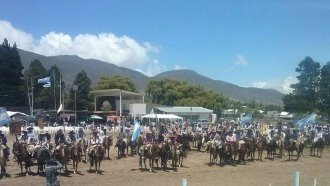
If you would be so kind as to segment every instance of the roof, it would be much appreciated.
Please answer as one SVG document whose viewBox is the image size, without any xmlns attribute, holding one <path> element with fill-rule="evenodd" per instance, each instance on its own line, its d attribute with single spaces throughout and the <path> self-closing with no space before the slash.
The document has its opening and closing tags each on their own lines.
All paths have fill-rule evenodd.
<svg viewBox="0 0 330 186">
<path fill-rule="evenodd" d="M 166 119 L 178 119 L 182 120 L 184 118 L 175 115 L 173 114 L 149 114 L 142 117 L 143 118 L 157 118 L 161 119 L 159 118 Z"/>
<path fill-rule="evenodd" d="M 127 91 L 119 89 L 106 89 L 102 90 L 96 90 L 90 91 L 90 93 L 96 96 L 120 96 L 120 94 L 123 96 L 137 96 L 142 97 L 143 95 L 139 93 Z"/>
<path fill-rule="evenodd" d="M 211 113 L 214 111 L 212 110 L 201 107 L 154 107 L 158 110 L 166 113 Z"/>
</svg>

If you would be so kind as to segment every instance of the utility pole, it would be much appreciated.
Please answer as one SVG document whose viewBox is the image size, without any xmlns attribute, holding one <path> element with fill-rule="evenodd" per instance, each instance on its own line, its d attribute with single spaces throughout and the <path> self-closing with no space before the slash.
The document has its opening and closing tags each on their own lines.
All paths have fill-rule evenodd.
<svg viewBox="0 0 330 186">
<path fill-rule="evenodd" d="M 77 124 L 77 104 L 76 95 L 78 88 L 78 86 L 77 85 L 73 85 L 72 87 L 75 93 L 75 127 Z"/>
</svg>

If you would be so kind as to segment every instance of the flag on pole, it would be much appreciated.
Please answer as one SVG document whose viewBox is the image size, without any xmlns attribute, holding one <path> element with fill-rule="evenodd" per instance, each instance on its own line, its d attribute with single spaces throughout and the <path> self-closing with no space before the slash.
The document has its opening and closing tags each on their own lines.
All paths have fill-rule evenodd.
<svg viewBox="0 0 330 186">
<path fill-rule="evenodd" d="M 50 75 L 49 77 L 45 77 L 40 79 L 38 79 L 38 84 L 50 84 Z"/>
<path fill-rule="evenodd" d="M 62 103 L 58 109 L 57 114 L 61 112 L 62 110 L 63 112 L 63 106 Z"/>
<path fill-rule="evenodd" d="M 249 114 L 245 115 L 247 116 L 242 116 L 241 118 L 240 125 L 243 125 L 248 123 L 252 123 L 252 114 L 251 113 Z"/>
<path fill-rule="evenodd" d="M 7 113 L 6 109 L 4 107 L 0 107 L 0 126 L 2 126 L 7 124 L 11 122 L 11 120 L 8 114 Z"/>
<path fill-rule="evenodd" d="M 317 122 L 315 120 L 316 114 L 314 113 L 312 113 L 306 117 L 301 119 L 295 123 L 295 125 L 302 129 L 303 128 L 307 125 L 313 125 Z"/>
<path fill-rule="evenodd" d="M 136 120 L 134 120 L 134 127 L 131 140 L 134 142 L 138 136 L 141 132 L 140 125 L 138 121 Z"/>
</svg>

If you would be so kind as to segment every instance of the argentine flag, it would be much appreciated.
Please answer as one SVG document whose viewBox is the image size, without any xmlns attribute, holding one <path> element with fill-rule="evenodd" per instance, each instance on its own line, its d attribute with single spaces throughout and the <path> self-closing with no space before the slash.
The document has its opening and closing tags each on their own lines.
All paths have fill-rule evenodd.
<svg viewBox="0 0 330 186">
<path fill-rule="evenodd" d="M 141 132 L 140 125 L 138 121 L 136 120 L 135 119 L 134 124 L 135 122 L 133 132 L 131 140 L 134 142 L 137 138 L 138 136 Z"/>
<path fill-rule="evenodd" d="M 314 125 L 316 121 L 315 120 L 316 115 L 317 114 L 313 113 L 311 114 L 306 117 L 301 119 L 295 123 L 295 125 L 302 129 L 303 128 L 307 125 Z"/>
<path fill-rule="evenodd" d="M 241 117 L 241 119 L 240 124 L 243 125 L 248 123 L 252 123 L 252 114 L 251 113 L 245 116 L 246 117 Z"/>
<path fill-rule="evenodd" d="M 49 77 L 45 77 L 40 79 L 38 79 L 38 84 L 50 84 L 50 75 Z"/>
</svg>

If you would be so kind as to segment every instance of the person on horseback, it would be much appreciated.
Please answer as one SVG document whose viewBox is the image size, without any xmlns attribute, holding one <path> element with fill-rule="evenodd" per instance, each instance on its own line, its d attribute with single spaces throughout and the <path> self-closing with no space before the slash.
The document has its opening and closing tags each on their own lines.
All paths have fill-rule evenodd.
<svg viewBox="0 0 330 186">
<path fill-rule="evenodd" d="M 10 156 L 9 147 L 7 145 L 7 139 L 5 135 L 3 134 L 1 130 L 0 131 L 0 146 L 4 153 L 5 157 L 7 160 L 8 162 L 9 160 L 9 154 Z"/>
<path fill-rule="evenodd" d="M 24 130 L 21 135 L 18 139 L 18 141 L 21 143 L 23 143 L 27 144 L 28 142 L 27 130 Z"/>
<path fill-rule="evenodd" d="M 229 143 L 235 143 L 236 141 L 236 134 L 234 134 L 232 130 L 230 130 L 227 135 L 226 138 L 226 142 Z"/>
<path fill-rule="evenodd" d="M 78 140 L 79 138 L 84 139 L 85 136 L 86 138 L 85 132 L 84 134 L 83 128 L 79 128 L 78 131 L 78 135 L 77 133 Z"/>
<path fill-rule="evenodd" d="M 27 128 L 28 144 L 30 144 L 36 140 L 36 136 L 33 130 L 33 126 L 32 128 L 31 126 Z"/>
<path fill-rule="evenodd" d="M 65 137 L 63 133 L 63 130 L 61 129 L 59 129 L 55 135 L 55 143 L 56 147 L 57 145 L 65 143 Z"/>
<path fill-rule="evenodd" d="M 44 131 L 41 131 L 38 136 L 38 144 L 42 146 L 43 146 L 48 142 L 46 134 Z"/>
<path fill-rule="evenodd" d="M 89 143 L 91 145 L 93 145 L 100 144 L 100 140 L 98 135 L 98 131 L 94 130 L 94 132 L 93 130 L 90 138 Z"/>
<path fill-rule="evenodd" d="M 70 146 L 74 145 L 76 142 L 77 141 L 76 138 L 75 134 L 77 134 L 72 130 L 71 130 L 68 135 L 66 139 L 67 144 Z"/>
</svg>

